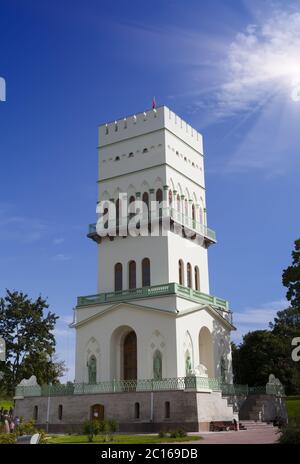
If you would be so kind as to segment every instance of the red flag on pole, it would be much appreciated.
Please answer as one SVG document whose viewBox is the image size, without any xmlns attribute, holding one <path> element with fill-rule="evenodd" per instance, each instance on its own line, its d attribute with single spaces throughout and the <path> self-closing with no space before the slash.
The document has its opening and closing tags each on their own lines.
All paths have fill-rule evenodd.
<svg viewBox="0 0 300 464">
<path fill-rule="evenodd" d="M 152 109 L 156 109 L 156 101 L 155 97 L 153 97 L 152 102 Z"/>
</svg>

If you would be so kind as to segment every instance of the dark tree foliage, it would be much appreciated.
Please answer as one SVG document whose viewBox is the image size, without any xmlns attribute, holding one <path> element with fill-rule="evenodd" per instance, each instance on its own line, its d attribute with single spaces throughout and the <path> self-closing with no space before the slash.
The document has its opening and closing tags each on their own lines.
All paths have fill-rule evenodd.
<svg viewBox="0 0 300 464">
<path fill-rule="evenodd" d="M 57 382 L 60 375 L 62 375 L 65 369 L 63 362 L 55 362 L 55 339 L 53 333 L 58 316 L 49 311 L 44 315 L 49 306 L 46 301 L 40 296 L 34 302 L 25 294 L 21 292 L 7 290 L 4 298 L 0 298 L 0 333 L 6 342 L 6 360 L 1 369 L 4 373 L 4 377 L 1 382 L 2 386 L 6 394 L 12 394 L 16 385 L 24 378 L 28 378 L 32 375 L 35 375 L 39 384 L 53 382 Z"/>
<path fill-rule="evenodd" d="M 300 337 L 300 239 L 295 241 L 295 249 L 292 253 L 292 265 L 283 271 L 283 285 L 288 288 L 287 294 L 287 298 L 290 303 L 290 307 L 284 310 L 278 312 L 273 322 L 270 323 L 270 330 L 262 330 L 250 332 L 243 337 L 243 341 L 238 347 L 234 345 L 232 350 L 234 377 L 236 383 L 248 384 L 252 386 L 259 385 L 263 385 L 267 382 L 269 373 L 272 373 L 281 380 L 285 387 L 288 394 L 293 394 L 300 393 L 300 362 L 293 361 L 291 356 L 292 350 L 292 340 L 296 337 Z"/>
</svg>

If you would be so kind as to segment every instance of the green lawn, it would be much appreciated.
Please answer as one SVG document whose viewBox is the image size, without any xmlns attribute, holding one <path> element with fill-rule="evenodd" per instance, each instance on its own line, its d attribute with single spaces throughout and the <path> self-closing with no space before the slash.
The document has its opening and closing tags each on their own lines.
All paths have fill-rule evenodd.
<svg viewBox="0 0 300 464">
<path fill-rule="evenodd" d="M 193 435 L 194 436 L 190 436 L 178 438 L 171 438 L 167 437 L 161 438 L 157 435 L 125 435 L 115 434 L 113 440 L 113 441 L 108 443 L 115 444 L 141 444 L 164 443 L 181 442 L 194 441 L 202 439 L 202 437 Z M 47 441 L 47 443 L 52 444 L 88 444 L 87 436 L 83 435 L 63 435 L 59 436 L 51 436 Z M 93 443 L 96 444 L 102 444 L 106 443 L 103 436 L 99 435 L 100 436 L 95 436 Z"/>
<path fill-rule="evenodd" d="M 287 411 L 289 419 L 291 419 L 294 417 L 299 417 L 300 419 L 300 396 L 294 396 L 290 397 L 287 397 L 286 400 Z"/>
<path fill-rule="evenodd" d="M 0 399 L 0 409 L 3 408 L 9 410 L 13 405 L 13 401 L 5 399 Z"/>
</svg>

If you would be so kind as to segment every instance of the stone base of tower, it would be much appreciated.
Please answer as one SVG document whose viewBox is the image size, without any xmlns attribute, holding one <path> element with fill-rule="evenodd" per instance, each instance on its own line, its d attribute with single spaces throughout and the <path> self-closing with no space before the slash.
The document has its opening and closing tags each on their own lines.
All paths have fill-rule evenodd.
<svg viewBox="0 0 300 464">
<path fill-rule="evenodd" d="M 229 406 L 226 399 L 222 397 L 221 392 L 169 391 L 162 391 L 158 392 L 137 392 L 85 395 L 57 396 L 50 398 L 50 405 L 46 396 L 16 399 L 15 415 L 30 421 L 37 414 L 37 426 L 46 429 L 48 406 L 49 408 L 49 432 L 57 433 L 72 432 L 81 432 L 83 422 L 92 418 L 94 409 L 100 411 L 105 419 L 114 419 L 119 423 L 119 432 L 136 433 L 148 433 L 181 428 L 189 432 L 195 432 L 209 430 L 210 421 L 231 421 L 236 417 L 231 406 Z"/>
</svg>

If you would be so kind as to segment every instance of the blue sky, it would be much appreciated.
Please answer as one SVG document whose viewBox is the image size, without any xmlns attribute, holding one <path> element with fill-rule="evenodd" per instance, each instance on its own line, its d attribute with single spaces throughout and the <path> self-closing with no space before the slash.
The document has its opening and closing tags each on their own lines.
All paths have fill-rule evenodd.
<svg viewBox="0 0 300 464">
<path fill-rule="evenodd" d="M 300 2 L 238 1 L 155 0 L 151 2 L 78 0 L 0 0 L 0 74 L 7 82 L 7 101 L 0 103 L 0 145 L 1 173 L 0 196 L 0 282 L 2 295 L 6 288 L 22 290 L 35 297 L 40 293 L 47 297 L 52 310 L 62 316 L 57 327 L 58 354 L 71 366 L 66 378 L 73 379 L 73 334 L 67 327 L 77 295 L 96 293 L 96 245 L 86 238 L 86 226 L 95 219 L 97 164 L 97 124 L 150 108 L 154 94 L 159 105 L 166 104 L 200 131 L 204 137 L 208 217 L 209 226 L 217 231 L 218 244 L 209 250 L 211 293 L 230 300 L 238 330 L 234 336 L 237 341 L 245 331 L 266 326 L 278 309 L 284 307 L 285 291 L 281 284 L 281 270 L 289 264 L 293 242 L 299 235 L 300 102 L 298 98 L 300 42 Z"/>
</svg>

